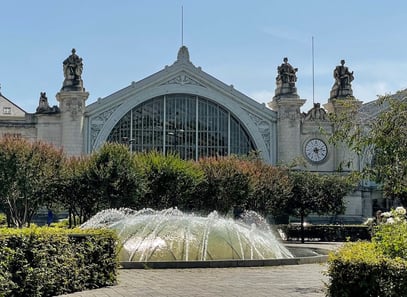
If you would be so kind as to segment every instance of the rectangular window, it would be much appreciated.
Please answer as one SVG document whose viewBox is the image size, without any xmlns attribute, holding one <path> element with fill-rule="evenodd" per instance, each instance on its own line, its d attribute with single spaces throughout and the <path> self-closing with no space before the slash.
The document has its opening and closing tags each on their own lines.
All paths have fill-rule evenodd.
<svg viewBox="0 0 407 297">
<path fill-rule="evenodd" d="M 9 114 L 7 115 L 11 114 L 11 107 L 3 107 L 3 114 Z"/>
</svg>

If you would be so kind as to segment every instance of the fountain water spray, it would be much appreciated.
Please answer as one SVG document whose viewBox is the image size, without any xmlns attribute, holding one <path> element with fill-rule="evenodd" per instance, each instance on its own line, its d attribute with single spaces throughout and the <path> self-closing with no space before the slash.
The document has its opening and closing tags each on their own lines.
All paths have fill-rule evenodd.
<svg viewBox="0 0 407 297">
<path fill-rule="evenodd" d="M 184 213 L 177 209 L 170 208 L 165 210 L 157 211 L 150 209 L 144 209 L 137 211 L 129 209 L 109 209 L 100 212 L 83 224 L 80 228 L 99 228 L 103 227 L 116 230 L 120 240 L 120 250 L 119 259 L 124 262 L 187 261 L 232 260 L 250 260 L 292 258 L 292 255 L 276 237 L 265 220 L 255 212 L 245 212 L 238 221 L 223 217 L 214 211 L 206 217 Z"/>
</svg>

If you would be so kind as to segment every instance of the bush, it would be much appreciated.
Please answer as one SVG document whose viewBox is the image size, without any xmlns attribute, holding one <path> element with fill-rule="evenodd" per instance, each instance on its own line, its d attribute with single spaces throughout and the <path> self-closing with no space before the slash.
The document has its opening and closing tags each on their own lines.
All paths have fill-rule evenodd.
<svg viewBox="0 0 407 297">
<path fill-rule="evenodd" d="M 406 296 L 407 288 L 407 234 L 406 209 L 399 207 L 390 212 L 385 213 L 379 224 L 375 229 L 371 243 L 365 242 L 361 242 L 353 244 L 347 244 L 336 253 L 330 256 L 328 275 L 331 281 L 328 287 L 328 296 L 333 297 L 354 297 L 352 296 L 371 297 L 382 296 L 387 297 Z"/>
<path fill-rule="evenodd" d="M 195 162 L 183 160 L 176 154 L 169 154 L 165 156 L 161 153 L 156 151 L 152 151 L 147 153 L 140 153 L 134 156 L 136 165 L 144 175 L 144 177 L 147 182 L 147 193 L 138 202 L 137 208 L 148 208 L 163 209 L 173 207 L 186 208 L 188 209 L 190 205 L 194 205 L 197 186 L 203 181 L 203 173 Z"/>
<path fill-rule="evenodd" d="M 0 297 L 17 296 L 52 296 L 115 284 L 117 275 L 116 236 L 112 231 L 100 230 L 73 230 L 65 231 L 61 229 L 56 230 L 48 228 L 9 229 L 3 228 L 0 232 Z M 74 236 L 73 232 L 77 232 Z"/>
<path fill-rule="evenodd" d="M 327 274 L 330 279 L 327 296 L 334 297 L 374 297 L 378 296 L 387 297 L 396 297 L 405 296 L 407 289 L 407 261 L 399 258 L 393 259 L 387 257 L 380 252 L 376 247 L 374 243 L 364 242 L 348 243 L 335 254 L 331 254 L 328 262 L 329 266 Z"/>
<path fill-rule="evenodd" d="M 197 210 L 205 211 L 209 212 L 215 210 L 225 215 L 231 208 L 244 209 L 246 205 L 251 190 L 249 173 L 243 171 L 240 165 L 241 160 L 232 156 L 233 157 L 217 158 L 204 158 L 199 161 L 200 166 L 204 172 L 205 176 L 205 180 L 202 185 L 202 189 L 199 194 L 197 206 Z"/>
</svg>

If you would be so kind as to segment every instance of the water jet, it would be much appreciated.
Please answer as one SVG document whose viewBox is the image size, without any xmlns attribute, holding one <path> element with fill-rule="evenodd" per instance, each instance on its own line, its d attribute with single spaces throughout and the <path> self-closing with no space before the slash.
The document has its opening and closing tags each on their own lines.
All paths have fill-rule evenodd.
<svg viewBox="0 0 407 297">
<path fill-rule="evenodd" d="M 290 264 L 300 264 L 298 259 L 277 238 L 272 229 L 263 218 L 254 212 L 246 212 L 237 220 L 220 216 L 217 212 L 213 212 L 206 216 L 185 213 L 175 208 L 158 211 L 150 209 L 137 210 L 125 209 L 109 209 L 100 212 L 83 224 L 80 228 L 107 228 L 116 230 L 119 238 L 119 260 L 123 268 L 178 268 L 211 267 L 259 266 Z"/>
</svg>

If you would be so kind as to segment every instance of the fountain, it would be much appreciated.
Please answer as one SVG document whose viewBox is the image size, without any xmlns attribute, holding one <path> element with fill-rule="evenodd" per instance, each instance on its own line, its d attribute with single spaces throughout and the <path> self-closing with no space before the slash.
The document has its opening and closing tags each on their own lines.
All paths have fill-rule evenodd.
<svg viewBox="0 0 407 297">
<path fill-rule="evenodd" d="M 239 220 L 223 217 L 214 212 L 205 217 L 181 212 L 180 210 L 173 208 L 160 211 L 145 209 L 137 211 L 129 209 L 112 209 L 101 211 L 80 227 L 85 228 L 95 228 L 104 227 L 116 230 L 120 240 L 119 260 L 123 263 L 134 262 L 132 263 L 181 262 L 236 261 L 244 261 L 294 258 L 291 253 L 276 237 L 265 220 L 254 212 L 245 212 Z"/>
</svg>

